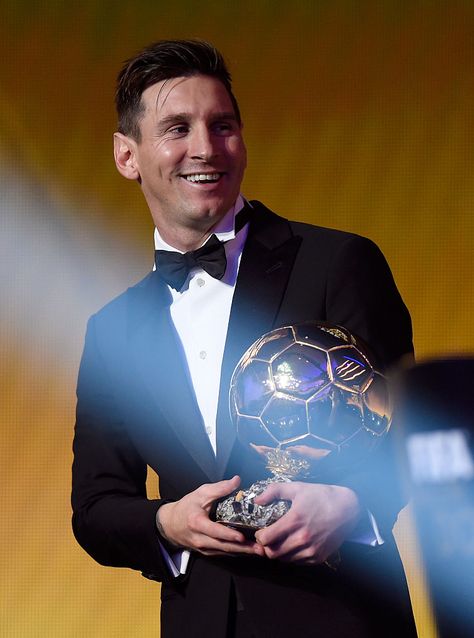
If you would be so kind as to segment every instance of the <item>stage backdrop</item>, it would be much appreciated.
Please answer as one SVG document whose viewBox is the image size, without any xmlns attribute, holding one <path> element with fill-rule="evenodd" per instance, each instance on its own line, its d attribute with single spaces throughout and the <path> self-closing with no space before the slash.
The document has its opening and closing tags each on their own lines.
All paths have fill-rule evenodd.
<svg viewBox="0 0 474 638">
<path fill-rule="evenodd" d="M 124 58 L 158 38 L 193 37 L 209 39 L 227 54 L 243 115 L 250 162 L 243 192 L 292 218 L 364 234 L 377 242 L 387 257 L 414 322 L 415 342 L 418 358 L 474 351 L 472 258 L 474 245 L 473 200 L 474 7 L 471 1 L 293 0 L 190 1 L 72 2 L 11 0 L 0 2 L 0 90 L 1 280 L 2 442 L 0 454 L 2 564 L 0 634 L 12 638 L 39 638 L 159 636 L 159 586 L 128 570 L 115 570 L 97 566 L 75 543 L 70 528 L 69 493 L 75 381 L 87 317 L 117 293 L 143 276 L 153 263 L 152 225 L 138 187 L 116 174 L 112 158 L 114 78 Z M 410 582 L 421 637 L 435 636 L 409 515 L 405 512 L 396 530 Z M 156 495 L 157 481 L 152 476 L 149 492 Z"/>
</svg>

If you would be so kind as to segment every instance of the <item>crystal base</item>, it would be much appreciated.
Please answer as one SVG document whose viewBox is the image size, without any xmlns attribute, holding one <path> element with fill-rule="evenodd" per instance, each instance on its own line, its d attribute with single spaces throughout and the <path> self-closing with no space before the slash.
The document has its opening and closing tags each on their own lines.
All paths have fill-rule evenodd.
<svg viewBox="0 0 474 638">
<path fill-rule="evenodd" d="M 273 478 L 257 481 L 245 490 L 240 489 L 217 503 L 215 514 L 216 521 L 240 531 L 248 538 L 253 538 L 256 531 L 272 524 L 288 512 L 291 506 L 291 501 L 285 500 L 277 500 L 265 505 L 256 505 L 253 500 L 271 484 L 277 482 L 288 482 L 288 478 L 274 477 Z"/>
</svg>

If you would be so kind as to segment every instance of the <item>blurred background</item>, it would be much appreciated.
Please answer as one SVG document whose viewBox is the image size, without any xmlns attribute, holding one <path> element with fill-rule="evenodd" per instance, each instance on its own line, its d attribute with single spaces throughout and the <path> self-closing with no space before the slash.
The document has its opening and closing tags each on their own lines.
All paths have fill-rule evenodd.
<svg viewBox="0 0 474 638">
<path fill-rule="evenodd" d="M 385 253 L 412 317 L 418 359 L 474 352 L 473 310 L 474 198 L 474 4 L 469 0 L 319 0 L 251 0 L 183 2 L 136 0 L 132 3 L 86 0 L 80 2 L 0 0 L 0 293 L 2 444 L 0 451 L 2 560 L 0 635 L 17 638 L 159 636 L 159 586 L 130 571 L 99 567 L 77 546 L 70 530 L 69 490 L 76 379 L 87 317 L 149 270 L 153 259 L 152 224 L 138 186 L 121 178 L 113 165 L 112 136 L 115 127 L 114 80 L 123 60 L 157 38 L 194 37 L 208 39 L 224 52 L 234 76 L 234 87 L 243 114 L 250 161 L 243 192 L 288 217 L 360 233 L 376 241 Z M 414 529 L 408 509 L 397 524 L 397 539 L 404 559 L 421 638 L 436 636 Z M 150 493 L 156 494 L 156 481 L 151 478 Z"/>
</svg>

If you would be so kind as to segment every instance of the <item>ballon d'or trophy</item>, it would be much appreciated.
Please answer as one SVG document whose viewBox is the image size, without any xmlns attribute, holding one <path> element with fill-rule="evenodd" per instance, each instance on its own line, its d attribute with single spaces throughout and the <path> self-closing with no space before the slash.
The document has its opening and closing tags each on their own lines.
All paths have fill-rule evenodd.
<svg viewBox="0 0 474 638">
<path fill-rule="evenodd" d="M 215 520 L 241 531 L 248 537 L 252 537 L 256 531 L 273 523 L 289 510 L 292 502 L 279 500 L 263 506 L 255 504 L 254 500 L 270 483 L 300 480 L 314 482 L 362 462 L 389 430 L 391 418 L 391 408 L 387 382 L 384 376 L 374 368 L 373 359 L 365 345 L 343 327 L 321 323 L 309 322 L 276 329 L 262 336 L 245 353 L 234 370 L 230 390 L 230 409 L 240 442 L 260 458 L 271 476 L 255 482 L 248 489 L 241 489 L 216 503 Z"/>
</svg>

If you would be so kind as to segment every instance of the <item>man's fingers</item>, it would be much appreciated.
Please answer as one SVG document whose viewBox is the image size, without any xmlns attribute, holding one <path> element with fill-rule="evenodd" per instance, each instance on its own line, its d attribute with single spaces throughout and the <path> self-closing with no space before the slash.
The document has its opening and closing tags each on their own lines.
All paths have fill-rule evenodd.
<svg viewBox="0 0 474 638">
<path fill-rule="evenodd" d="M 199 550 L 206 555 L 230 555 L 237 556 L 242 554 L 249 555 L 255 555 L 263 557 L 265 556 L 265 550 L 263 547 L 253 544 L 243 544 L 221 543 L 216 544 L 206 549 Z"/>
<path fill-rule="evenodd" d="M 292 506 L 287 513 L 272 525 L 256 533 L 256 540 L 265 548 L 265 554 L 268 558 L 308 564 L 317 564 L 323 562 L 338 549 L 360 516 L 360 507 L 357 495 L 348 488 L 331 485 L 298 483 L 273 485 L 262 495 L 263 503 L 272 499 L 287 499 L 292 501 Z"/>
<path fill-rule="evenodd" d="M 192 541 L 193 547 L 202 553 L 207 554 L 211 553 L 256 554 L 261 556 L 265 555 L 264 548 L 253 541 L 246 540 L 244 536 L 239 532 L 223 525 L 207 520 L 207 523 L 203 523 L 200 531 L 193 534 Z"/>
<path fill-rule="evenodd" d="M 236 475 L 231 479 L 224 480 L 219 482 L 202 485 L 198 490 L 203 499 L 203 507 L 209 506 L 212 502 L 229 494 L 238 488 L 240 484 L 240 477 Z"/>
<path fill-rule="evenodd" d="M 264 549 L 266 557 L 270 559 L 277 559 L 284 562 L 296 562 L 315 565 L 324 562 L 325 558 L 324 556 L 319 557 L 313 552 L 312 548 L 294 548 L 287 551 L 283 549 L 283 547 L 278 546 L 276 547 L 265 547 Z"/>
<path fill-rule="evenodd" d="M 278 482 L 276 483 L 271 483 L 259 496 L 255 498 L 255 503 L 258 505 L 266 505 L 276 500 L 292 500 L 295 491 L 294 484 Z"/>
<path fill-rule="evenodd" d="M 266 546 L 270 546 L 281 543 L 288 539 L 297 528 L 292 519 L 289 511 L 288 513 L 271 525 L 258 531 L 255 536 L 257 542 Z"/>
<path fill-rule="evenodd" d="M 243 534 L 235 530 L 220 523 L 214 522 L 204 516 L 200 520 L 199 532 L 218 541 L 224 541 L 236 543 L 242 543 L 246 540 Z"/>
</svg>

